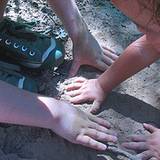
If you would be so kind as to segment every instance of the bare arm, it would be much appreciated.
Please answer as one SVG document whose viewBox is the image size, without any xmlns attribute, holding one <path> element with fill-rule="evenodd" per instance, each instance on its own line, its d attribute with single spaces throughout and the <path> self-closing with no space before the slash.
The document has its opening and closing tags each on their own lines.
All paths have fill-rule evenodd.
<svg viewBox="0 0 160 160">
<path fill-rule="evenodd" d="M 146 40 L 146 36 L 144 36 L 142 37 L 130 45 L 112 66 L 98 78 L 98 81 L 105 92 L 109 92 L 115 87 L 128 78 L 138 72 L 151 64 L 155 61 L 160 58 L 160 53 L 155 50 L 150 43 Z"/>
<path fill-rule="evenodd" d="M 18 89 L 15 87 L 1 81 L 0 82 L 0 122 L 9 123 L 19 124 L 24 125 L 34 126 L 46 128 L 51 128 L 52 123 L 57 120 L 56 119 L 56 108 L 58 104 L 56 100 L 35 94 L 22 90 Z"/>
<path fill-rule="evenodd" d="M 79 144 L 99 150 L 106 150 L 106 145 L 96 140 L 114 142 L 118 139 L 107 130 L 111 127 L 105 120 L 98 118 L 92 115 L 86 114 L 67 103 L 60 101 L 58 101 L 50 97 L 41 96 L 37 94 L 35 94 L 22 90 L 10 85 L 0 81 L 0 122 L 32 126 L 47 128 L 51 129 L 56 133 L 62 137 L 73 143 Z"/>
<path fill-rule="evenodd" d="M 95 38 L 92 35 L 89 31 L 88 28 L 81 15 L 74 0 L 48 0 L 48 1 L 54 9 L 59 17 L 60 17 L 73 42 L 73 61 L 72 66 L 70 70 L 70 76 L 74 76 L 77 72 L 80 66 L 83 65 L 90 65 L 95 67 L 103 71 L 105 71 L 109 65 L 111 65 L 117 57 L 117 56 L 105 48 L 102 52 L 102 50 Z"/>
<path fill-rule="evenodd" d="M 87 28 L 83 20 L 75 2 L 75 0 L 66 0 L 68 1 L 60 0 L 48 0 L 48 1 L 53 9 L 54 7 L 54 9 L 59 17 L 60 17 L 65 27 L 69 34 L 69 35 L 73 41 L 77 41 L 77 39 L 80 35 L 83 36 L 85 31 L 87 30 Z M 83 35 L 81 35 L 82 33 Z"/>
<path fill-rule="evenodd" d="M 122 82 L 139 71 L 153 63 L 153 62 L 159 58 L 160 58 L 160 53 L 156 50 L 153 47 L 146 39 L 146 36 L 144 36 L 139 39 L 131 44 L 117 60 L 112 64 L 110 68 L 103 73 L 98 79 L 94 79 L 88 80 L 80 78 L 74 80 L 74 83 L 71 84 L 66 87 L 67 91 L 68 90 L 67 94 L 71 95 L 70 101 L 73 103 L 80 103 L 88 101 L 88 100 L 93 101 L 93 105 L 90 111 L 95 112 L 99 109 L 100 105 L 103 101 L 108 93 L 114 88 Z"/>
<path fill-rule="evenodd" d="M 4 13 L 4 11 L 6 7 L 8 0 L 4 0 L 0 2 L 0 22 L 2 20 Z"/>
</svg>

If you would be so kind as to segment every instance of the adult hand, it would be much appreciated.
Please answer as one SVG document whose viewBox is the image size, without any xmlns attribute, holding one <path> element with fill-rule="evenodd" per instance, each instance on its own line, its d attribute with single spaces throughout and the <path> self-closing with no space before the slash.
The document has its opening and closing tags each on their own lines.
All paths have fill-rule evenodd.
<svg viewBox="0 0 160 160">
<path fill-rule="evenodd" d="M 90 108 L 90 112 L 94 113 L 99 109 L 101 104 L 105 98 L 106 94 L 105 93 L 101 87 L 97 79 L 92 79 L 88 80 L 84 78 L 80 77 L 79 78 L 75 78 L 72 82 L 72 83 L 67 86 L 66 87 L 67 92 L 65 93 L 71 97 L 69 100 L 72 103 L 76 104 L 85 102 L 89 101 L 92 102 L 93 100 L 93 105 L 91 109 Z"/>
<path fill-rule="evenodd" d="M 110 66 L 117 58 L 117 55 L 105 48 L 103 49 L 101 48 L 95 39 L 90 33 L 86 24 L 82 17 L 74 0 L 66 0 L 68 1 L 60 0 L 48 0 L 56 12 L 57 14 L 61 19 L 67 31 L 73 42 L 73 63 L 70 72 L 70 76 L 74 76 L 77 72 L 80 66 L 83 65 L 90 65 L 95 67 L 103 71 L 105 71 L 109 65 Z"/>
<path fill-rule="evenodd" d="M 160 129 L 157 128 L 153 126 L 148 124 L 144 124 L 144 128 L 150 132 L 150 135 L 144 136 L 131 136 L 130 139 L 132 141 L 121 144 L 125 147 L 125 148 L 133 150 L 140 152 L 141 153 L 136 156 L 143 160 L 147 160 L 151 159 L 156 160 L 160 160 Z"/>
<path fill-rule="evenodd" d="M 109 142 L 113 142 L 113 143 L 117 141 L 117 138 L 114 133 L 110 131 L 110 125 L 107 121 L 90 114 L 87 114 L 77 108 L 73 107 L 69 104 L 64 102 L 60 102 L 62 106 L 59 106 L 59 117 L 55 123 L 53 131 L 64 138 L 73 143 L 78 144 L 92 148 L 98 150 L 106 150 L 107 148 L 106 144 L 98 141 Z"/>
<path fill-rule="evenodd" d="M 89 65 L 94 67 L 102 71 L 105 71 L 118 57 L 114 52 L 109 49 L 105 47 L 103 47 L 101 48 L 96 40 L 88 30 L 87 31 L 83 31 L 83 33 L 75 40 L 77 41 L 73 41 L 73 63 L 70 70 L 70 77 L 74 76 L 77 72 L 81 65 Z M 82 35 L 84 36 L 81 36 Z"/>
</svg>

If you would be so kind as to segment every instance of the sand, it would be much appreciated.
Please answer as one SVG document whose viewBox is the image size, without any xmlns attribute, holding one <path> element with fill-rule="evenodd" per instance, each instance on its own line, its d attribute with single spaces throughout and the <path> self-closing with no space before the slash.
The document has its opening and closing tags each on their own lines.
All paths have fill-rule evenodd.
<svg viewBox="0 0 160 160">
<path fill-rule="evenodd" d="M 113 129 L 117 131 L 119 139 L 119 143 L 115 146 L 109 146 L 116 149 L 113 151 L 100 152 L 77 145 L 72 144 L 61 138 L 49 130 L 45 129 L 12 125 L 0 124 L 0 160 L 80 160 L 129 160 L 137 159 L 135 153 L 127 151 L 121 148 L 120 144 L 129 134 L 144 134 L 145 132 L 142 126 L 143 122 L 153 123 L 160 127 L 160 91 L 159 86 L 160 72 L 159 74 L 160 61 L 157 62 L 140 72 L 123 83 L 119 86 L 111 93 L 103 104 L 101 110 L 96 114 L 111 122 Z M 71 82 L 67 78 L 68 73 L 71 63 L 72 54 L 71 53 L 71 42 L 69 38 L 67 41 L 67 35 L 63 28 L 62 24 L 59 20 L 47 5 L 45 1 L 39 0 L 20 0 L 19 2 L 16 0 L 11 0 L 8 4 L 6 14 L 13 19 L 24 20 L 31 22 L 36 21 L 35 30 L 41 32 L 47 31 L 48 34 L 53 33 L 63 40 L 66 46 L 66 61 L 56 72 L 52 69 L 38 73 L 28 72 L 34 78 L 46 87 L 41 90 L 41 94 L 57 97 L 58 96 L 65 100 L 66 98 L 64 94 L 64 84 Z M 117 54 L 121 54 L 127 45 L 131 43 L 141 35 L 134 24 L 118 10 L 107 0 L 103 1 L 104 0 L 77 0 L 78 6 L 89 28 L 92 33 L 100 43 L 105 45 L 116 52 Z M 89 78 L 95 78 L 100 72 L 93 68 L 84 66 L 80 70 L 77 76 L 83 76 Z M 74 107 L 79 107 L 86 112 L 91 106 L 91 104 L 82 104 Z"/>
</svg>

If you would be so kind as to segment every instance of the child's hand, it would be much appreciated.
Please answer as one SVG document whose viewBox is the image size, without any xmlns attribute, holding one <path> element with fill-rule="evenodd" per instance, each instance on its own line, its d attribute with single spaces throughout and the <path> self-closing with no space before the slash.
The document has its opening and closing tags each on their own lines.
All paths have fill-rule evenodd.
<svg viewBox="0 0 160 160">
<path fill-rule="evenodd" d="M 140 154 L 137 155 L 138 158 L 145 160 L 153 159 L 156 160 L 160 160 L 160 129 L 156 128 L 153 126 L 148 124 L 144 124 L 144 128 L 150 132 L 151 134 L 147 136 L 131 136 L 131 141 L 129 142 L 124 143 L 123 145 L 125 148 L 137 151 L 140 151 Z"/>
<path fill-rule="evenodd" d="M 90 101 L 92 102 L 93 100 L 93 106 L 90 111 L 90 112 L 94 113 L 95 112 L 100 108 L 100 104 L 102 103 L 105 98 L 106 94 L 105 93 L 101 87 L 97 79 L 92 79 L 88 80 L 84 78 L 80 77 L 73 80 L 72 84 L 71 84 L 66 87 L 67 93 L 71 98 L 70 97 L 70 102 L 76 104 L 85 102 Z"/>
<path fill-rule="evenodd" d="M 113 142 L 113 143 L 117 141 L 117 137 L 114 135 L 116 134 L 111 131 L 110 130 L 110 125 L 107 121 L 90 114 L 87 114 L 79 109 L 74 107 L 69 104 L 64 102 L 60 102 L 61 105 L 57 107 L 58 109 L 58 116 L 57 120 L 53 122 L 53 126 L 52 130 L 59 135 L 71 142 L 76 144 L 80 144 L 97 150 L 105 150 L 107 147 L 105 143 L 102 143 L 98 141 L 109 142 Z"/>
</svg>

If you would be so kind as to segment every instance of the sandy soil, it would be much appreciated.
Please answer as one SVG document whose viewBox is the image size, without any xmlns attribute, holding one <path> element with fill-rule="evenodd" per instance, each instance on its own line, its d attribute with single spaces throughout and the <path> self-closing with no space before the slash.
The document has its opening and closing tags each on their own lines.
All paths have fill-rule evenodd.
<svg viewBox="0 0 160 160">
<path fill-rule="evenodd" d="M 126 136 L 132 134 L 144 134 L 145 132 L 142 126 L 143 122 L 153 123 L 160 127 L 159 123 L 160 121 L 160 95 L 159 82 L 160 76 L 158 69 L 160 66 L 160 61 L 158 61 L 152 65 L 123 83 L 114 90 L 103 104 L 101 109 L 97 115 L 111 122 L 113 129 L 117 131 L 119 139 L 119 142 L 123 142 Z M 99 152 L 80 146 L 72 144 L 57 136 L 49 130 L 45 129 L 27 127 L 12 125 L 8 125 L 0 124 L 0 160 L 79 160 L 120 160 L 137 159 L 134 153 L 128 151 L 124 151 L 120 146 L 119 143 L 115 146 L 109 145 L 114 151 Z M 45 1 L 39 0 L 19 0 L 11 0 L 8 5 L 6 11 L 6 15 L 10 16 L 12 19 L 25 20 L 31 22 L 35 21 L 36 23 L 35 30 L 41 32 L 47 31 L 48 35 L 54 33 L 66 43 L 66 62 L 56 72 L 52 69 L 39 74 L 31 74 L 39 82 L 45 84 L 45 90 L 42 90 L 41 93 L 50 96 L 59 96 L 63 99 L 67 99 L 64 95 L 64 84 L 70 82 L 67 77 L 71 62 L 71 43 L 69 39 L 67 42 L 67 36 L 60 21 L 48 7 Z M 101 44 L 104 44 L 116 52 L 121 54 L 126 46 L 136 39 L 141 35 L 134 24 L 114 7 L 108 0 L 102 1 L 104 0 L 77 0 L 78 6 L 89 28 L 93 34 Z M 93 78 L 101 72 L 89 67 L 82 67 L 77 75 L 89 78 Z M 80 107 L 82 110 L 87 111 L 91 104 L 84 104 L 74 107 Z"/>
</svg>

